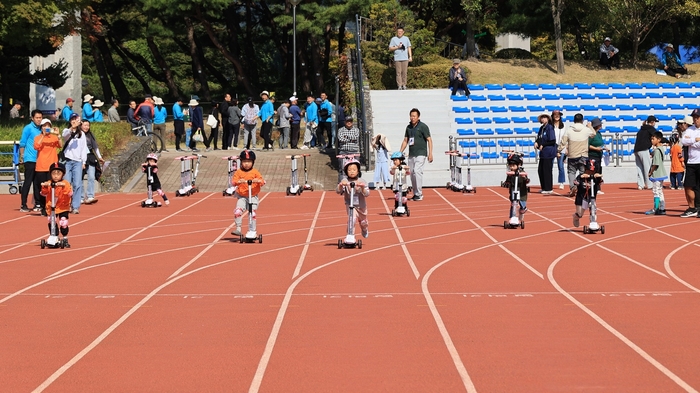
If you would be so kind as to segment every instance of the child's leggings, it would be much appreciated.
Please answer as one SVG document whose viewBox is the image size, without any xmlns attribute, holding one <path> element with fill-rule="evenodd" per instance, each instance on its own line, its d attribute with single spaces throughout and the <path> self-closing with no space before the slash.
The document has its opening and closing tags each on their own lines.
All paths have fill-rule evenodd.
<svg viewBox="0 0 700 393">
<path fill-rule="evenodd" d="M 236 207 L 234 212 L 235 222 L 237 228 L 241 228 L 242 224 L 242 218 L 243 214 L 247 211 L 248 207 L 248 197 L 238 196 Z M 250 222 L 248 230 L 252 231 L 256 231 L 256 212 L 258 207 L 259 201 L 258 196 L 254 196 L 251 198 L 252 206 L 252 219 Z"/>
<path fill-rule="evenodd" d="M 684 172 L 671 172 L 670 177 L 670 181 L 672 189 L 673 188 L 682 188 L 683 184 Z"/>
<path fill-rule="evenodd" d="M 367 212 L 367 208 L 365 200 L 361 200 L 359 204 L 354 207 L 355 213 L 355 220 L 349 223 L 349 233 L 355 234 L 355 223 L 359 221 L 361 229 L 365 229 L 368 227 Z M 349 205 L 346 205 L 346 210 L 349 217 L 350 214 L 350 209 Z"/>
<path fill-rule="evenodd" d="M 663 180 L 653 180 L 652 187 L 654 198 L 654 210 L 665 210 L 665 203 L 663 191 Z"/>
<path fill-rule="evenodd" d="M 68 221 L 69 215 L 68 211 L 56 214 L 55 223 L 57 227 L 55 232 L 57 236 L 60 228 L 60 232 L 64 237 L 68 235 L 69 231 Z M 51 233 L 53 228 L 51 226 L 51 218 L 52 217 L 48 216 L 49 226 L 49 233 Z"/>
<path fill-rule="evenodd" d="M 519 203 L 520 210 L 516 213 L 520 214 L 524 214 L 527 210 L 527 206 L 526 201 L 524 201 L 520 200 Z M 514 216 L 512 206 L 512 200 L 511 202 L 511 206 L 509 209 L 509 218 L 515 217 Z"/>
</svg>

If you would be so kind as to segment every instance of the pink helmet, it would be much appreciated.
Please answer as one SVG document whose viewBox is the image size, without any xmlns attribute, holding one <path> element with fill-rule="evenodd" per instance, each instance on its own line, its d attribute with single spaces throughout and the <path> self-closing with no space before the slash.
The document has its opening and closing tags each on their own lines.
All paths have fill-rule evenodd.
<svg viewBox="0 0 700 393">
<path fill-rule="evenodd" d="M 156 153 L 149 153 L 146 158 L 147 161 L 151 159 L 155 160 L 156 162 L 158 161 L 158 157 Z"/>
</svg>

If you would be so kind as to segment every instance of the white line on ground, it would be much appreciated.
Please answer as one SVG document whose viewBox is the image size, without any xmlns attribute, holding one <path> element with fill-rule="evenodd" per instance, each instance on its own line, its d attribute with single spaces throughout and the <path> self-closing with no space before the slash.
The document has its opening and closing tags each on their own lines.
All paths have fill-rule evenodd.
<svg viewBox="0 0 700 393">
<path fill-rule="evenodd" d="M 309 247 L 316 223 L 320 214 L 321 208 L 327 192 L 323 191 L 319 202 L 313 219 L 311 225 L 310 229 L 307 235 L 307 238 L 300 256 L 294 271 L 292 278 L 293 279 L 299 275 Z"/>
</svg>

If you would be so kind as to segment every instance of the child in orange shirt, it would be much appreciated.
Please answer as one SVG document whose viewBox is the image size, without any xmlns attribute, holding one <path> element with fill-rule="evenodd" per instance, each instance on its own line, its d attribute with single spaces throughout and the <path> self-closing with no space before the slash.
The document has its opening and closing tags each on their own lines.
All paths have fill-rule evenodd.
<svg viewBox="0 0 700 393">
<path fill-rule="evenodd" d="M 683 189 L 683 182 L 685 166 L 682 148 L 678 134 L 673 134 L 669 140 L 671 144 L 670 154 L 671 158 L 671 164 L 670 177 L 671 189 Z"/>
<path fill-rule="evenodd" d="M 65 248 L 70 248 L 67 237 L 69 231 L 68 222 L 69 214 L 71 207 L 71 200 L 73 193 L 72 188 L 69 182 L 63 180 L 66 169 L 61 163 L 52 163 L 49 169 L 51 180 L 41 183 L 41 195 L 47 199 L 45 209 L 49 212 L 54 206 L 55 218 L 54 223 L 57 227 L 52 228 L 51 218 L 49 215 L 49 233 L 58 235 L 58 227 L 60 227 L 60 232 L 63 237 L 63 244 Z M 51 189 L 54 188 L 54 197 L 56 201 L 55 207 L 51 198 Z"/>
<path fill-rule="evenodd" d="M 256 213 L 259 202 L 258 195 L 265 182 L 259 171 L 253 168 L 256 157 L 254 152 L 249 150 L 245 150 L 239 155 L 240 161 L 240 167 L 234 174 L 232 180 L 232 184 L 237 186 L 233 197 L 238 198 L 234 214 L 236 229 L 230 233 L 236 236 L 241 236 L 242 217 L 243 213 L 247 210 L 249 202 L 252 206 L 252 215 L 249 227 L 250 232 L 256 232 Z M 250 201 L 249 198 L 249 189 L 248 180 L 252 181 L 250 188 Z"/>
</svg>

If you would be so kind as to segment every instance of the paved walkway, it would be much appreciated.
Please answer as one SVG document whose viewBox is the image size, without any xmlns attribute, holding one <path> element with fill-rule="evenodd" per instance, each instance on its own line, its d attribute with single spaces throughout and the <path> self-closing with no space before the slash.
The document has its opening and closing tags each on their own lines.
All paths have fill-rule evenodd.
<svg viewBox="0 0 700 393">
<path fill-rule="evenodd" d="M 291 154 L 312 154 L 307 159 L 309 182 L 316 190 L 333 190 L 337 183 L 337 172 L 331 165 L 331 156 L 314 148 L 307 150 L 276 149 L 272 151 L 255 150 L 257 158 L 255 166 L 267 181 L 263 191 L 279 191 L 284 192 L 290 184 L 291 174 L 291 160 L 284 157 Z M 207 152 L 200 151 L 207 158 L 201 158 L 198 177 L 195 182 L 200 190 L 206 192 L 220 192 L 224 190 L 228 181 L 228 161 L 221 158 L 240 154 L 241 150 L 219 150 Z M 177 152 L 172 147 L 169 152 L 163 152 L 159 160 L 159 177 L 164 191 L 170 195 L 181 186 L 181 163 L 174 158 L 191 153 Z M 125 186 L 123 191 L 135 193 L 145 192 L 146 188 L 145 176 L 139 173 Z M 304 183 L 303 159 L 298 159 L 300 185 Z"/>
</svg>

